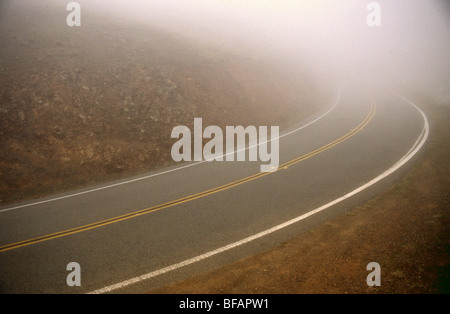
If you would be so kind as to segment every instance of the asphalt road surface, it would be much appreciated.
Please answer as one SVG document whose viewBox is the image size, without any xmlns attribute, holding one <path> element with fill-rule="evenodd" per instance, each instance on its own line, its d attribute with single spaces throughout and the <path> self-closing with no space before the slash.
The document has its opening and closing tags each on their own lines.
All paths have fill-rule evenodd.
<svg viewBox="0 0 450 314">
<path fill-rule="evenodd" d="M 117 182 L 0 208 L 0 293 L 138 293 L 216 267 L 269 248 L 314 226 L 343 213 L 373 197 L 394 182 L 410 167 L 427 138 L 428 127 L 425 116 L 414 104 L 396 93 L 371 93 L 345 88 L 338 92 L 327 108 L 281 134 L 279 141 L 280 153 L 280 167 L 274 172 L 260 172 L 261 161 L 225 162 L 191 162 Z M 68 286 L 67 277 L 73 278 L 73 269 L 66 266 L 75 261 L 80 267 L 80 286 Z"/>
</svg>

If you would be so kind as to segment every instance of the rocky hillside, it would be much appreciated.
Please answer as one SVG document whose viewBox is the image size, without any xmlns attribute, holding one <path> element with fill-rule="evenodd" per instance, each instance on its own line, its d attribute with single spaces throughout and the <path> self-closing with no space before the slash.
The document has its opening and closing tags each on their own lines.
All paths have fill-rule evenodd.
<svg viewBox="0 0 450 314">
<path fill-rule="evenodd" d="M 84 17 L 82 28 L 69 28 L 61 18 L 55 18 L 51 12 L 35 12 L 31 15 L 11 14 L 0 19 L 0 155 L 0 206 L 13 201 L 36 197 L 118 178 L 171 164 L 170 148 L 175 141 L 170 138 L 172 127 L 179 125 L 192 126 L 194 117 L 202 117 L 204 125 L 278 125 L 282 127 L 313 112 L 315 108 L 307 97 L 312 85 L 306 81 L 301 82 L 272 65 L 258 63 L 254 59 L 220 51 L 161 31 L 104 19 Z"/>
</svg>

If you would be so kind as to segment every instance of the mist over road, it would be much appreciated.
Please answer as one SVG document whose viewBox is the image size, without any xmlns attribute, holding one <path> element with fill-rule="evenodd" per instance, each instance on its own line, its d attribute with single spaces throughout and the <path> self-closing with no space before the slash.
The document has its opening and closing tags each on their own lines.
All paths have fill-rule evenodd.
<svg viewBox="0 0 450 314">
<path fill-rule="evenodd" d="M 309 77 L 302 89 L 314 88 L 312 92 L 322 103 L 321 109 L 284 130 L 280 139 L 280 168 L 272 173 L 260 173 L 260 162 L 214 162 L 184 163 L 125 179 L 35 200 L 0 207 L 0 293 L 49 293 L 140 292 L 202 272 L 269 248 L 367 201 L 396 181 L 416 159 L 428 131 L 426 119 L 418 107 L 408 101 L 408 96 L 417 93 L 450 103 L 450 42 L 447 37 L 450 26 L 449 5 L 444 1 L 372 1 L 380 6 L 380 25 L 370 26 L 367 21 L 370 1 L 239 1 L 235 0 L 139 1 L 111 0 L 81 0 L 81 24 L 65 42 L 42 36 L 45 32 L 27 23 L 37 6 L 52 17 L 61 15 L 61 27 L 66 27 L 66 2 L 16 0 L 1 2 L 0 10 L 0 72 L 10 67 L 28 73 L 25 64 L 57 64 L 61 57 L 56 51 L 66 51 L 74 46 L 80 34 L 91 31 L 96 17 L 104 16 L 118 23 L 118 29 L 137 26 L 165 32 L 188 39 L 200 47 L 213 46 L 230 55 L 271 65 L 296 77 Z M 108 66 L 120 61 L 103 57 L 107 53 L 128 45 L 126 38 L 115 42 L 109 32 L 100 33 L 111 45 L 93 52 L 91 62 Z M 6 119 L 12 101 L 25 107 L 27 100 L 13 95 L 3 86 L 1 93 L 0 118 Z M 81 266 L 81 287 L 67 286 L 67 264 L 75 262 Z M 157 95 L 162 107 L 176 84 L 164 73 L 158 77 L 167 87 Z M 18 29 L 34 38 L 15 38 L 14 43 L 22 53 L 17 55 L 7 43 L 9 29 Z M 71 92 L 70 103 L 77 101 L 77 71 L 72 75 L 61 75 Z M 24 12 L 14 25 L 2 22 L 9 12 Z M 14 127 L 25 125 L 25 112 L 18 110 Z M 130 82 L 110 71 L 101 74 L 118 79 L 122 87 Z M 34 97 L 37 105 L 33 114 L 49 105 Z M 37 73 L 30 73 L 31 86 L 37 86 Z M 48 97 L 62 103 L 61 112 L 67 103 L 52 94 Z M 231 99 L 238 95 L 216 88 Z M 128 98 L 124 112 L 136 104 Z M 81 85 L 81 91 L 92 92 L 92 86 Z M 72 62 L 85 52 L 73 52 Z M 63 137 L 61 130 L 53 130 L 55 137 Z M 125 66 L 119 70 L 130 74 L 130 67 Z M 5 130 L 0 135 L 0 140 L 7 141 Z M 12 152 L 25 148 L 13 144 Z M 57 50 L 46 51 L 48 42 Z M 138 55 L 138 46 L 128 51 Z M 83 124 L 88 118 L 82 114 L 79 118 Z M 181 58 L 185 52 L 181 46 L 178 52 Z M 164 56 L 164 46 L 158 57 Z M 279 104 L 273 103 L 274 112 Z"/>
</svg>

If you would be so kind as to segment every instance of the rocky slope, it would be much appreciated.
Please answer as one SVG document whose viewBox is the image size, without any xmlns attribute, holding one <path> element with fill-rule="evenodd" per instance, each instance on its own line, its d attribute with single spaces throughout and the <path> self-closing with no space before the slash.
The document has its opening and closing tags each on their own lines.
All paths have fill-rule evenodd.
<svg viewBox="0 0 450 314">
<path fill-rule="evenodd" d="M 260 63 L 253 58 L 234 55 L 157 30 L 84 14 L 83 26 L 79 28 L 68 28 L 60 16 L 51 11 L 34 12 L 28 17 L 18 12 L 3 16 L 0 23 L 0 143 L 0 204 L 36 197 L 122 177 L 171 164 L 170 147 L 176 141 L 170 138 L 172 128 L 177 125 L 192 126 L 194 117 L 203 117 L 203 125 L 278 125 L 282 127 L 311 113 L 316 109 L 310 96 L 313 86 L 305 77 L 303 81 L 274 65 Z"/>
</svg>

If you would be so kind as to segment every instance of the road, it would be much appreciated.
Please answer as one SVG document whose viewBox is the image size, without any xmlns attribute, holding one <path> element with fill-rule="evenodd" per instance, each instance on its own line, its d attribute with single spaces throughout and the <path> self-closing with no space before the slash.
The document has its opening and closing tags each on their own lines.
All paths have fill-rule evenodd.
<svg viewBox="0 0 450 314">
<path fill-rule="evenodd" d="M 137 293 L 208 270 L 271 247 L 347 211 L 380 193 L 407 171 L 425 142 L 428 134 L 428 123 L 420 109 L 403 97 L 394 93 L 372 94 L 343 88 L 324 110 L 293 126 L 280 135 L 280 166 L 277 171 L 266 173 L 260 172 L 260 162 L 197 162 L 187 163 L 120 181 L 6 207 L 0 208 L 0 293 Z M 65 268 L 71 261 L 80 264 L 81 286 L 68 286 L 66 280 L 71 271 Z"/>
</svg>

